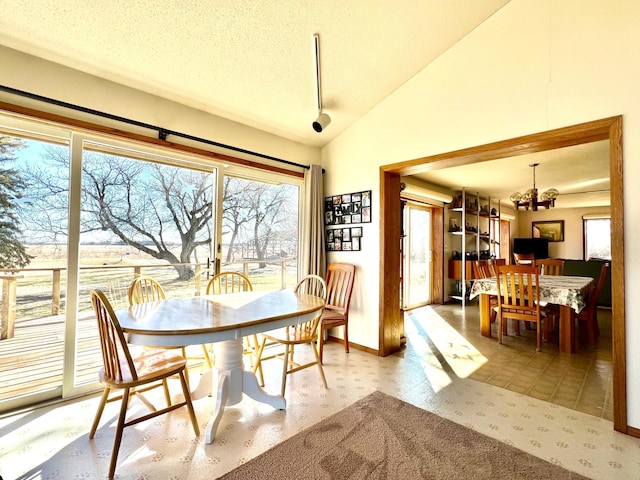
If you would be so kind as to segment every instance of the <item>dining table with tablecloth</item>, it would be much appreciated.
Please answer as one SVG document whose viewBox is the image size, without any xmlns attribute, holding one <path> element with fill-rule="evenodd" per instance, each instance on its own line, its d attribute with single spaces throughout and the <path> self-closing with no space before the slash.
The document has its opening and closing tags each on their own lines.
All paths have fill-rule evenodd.
<svg viewBox="0 0 640 480">
<path fill-rule="evenodd" d="M 575 342 L 575 324 L 571 310 L 578 314 L 586 306 L 587 300 L 594 290 L 594 278 L 588 277 L 557 275 L 539 275 L 539 297 L 542 305 L 553 304 L 558 305 L 560 314 L 559 319 L 560 326 L 559 347 L 561 352 L 572 353 L 576 351 Z M 491 307 L 489 299 L 492 295 L 498 295 L 496 277 L 491 277 L 474 280 L 470 291 L 469 300 L 479 296 L 480 320 L 480 329 L 483 336 L 491 337 Z"/>
</svg>

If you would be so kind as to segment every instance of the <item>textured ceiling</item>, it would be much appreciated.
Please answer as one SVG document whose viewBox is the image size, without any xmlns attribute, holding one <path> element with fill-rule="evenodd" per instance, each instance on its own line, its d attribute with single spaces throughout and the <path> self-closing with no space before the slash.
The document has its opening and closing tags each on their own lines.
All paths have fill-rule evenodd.
<svg viewBox="0 0 640 480">
<path fill-rule="evenodd" d="M 0 44 L 208 112 L 318 148 L 332 140 L 504 5 L 509 0 L 327 0 L 320 2 L 301 0 L 234 1 L 193 0 L 0 0 Z M 593 204 L 609 204 L 608 191 L 597 201 L 595 190 L 608 190 L 608 147 L 596 144 L 568 150 L 551 152 L 426 173 L 422 179 L 454 188 L 465 188 L 505 199 L 514 191 L 523 191 L 531 187 L 531 162 L 541 162 L 537 170 L 537 186 L 542 190 L 553 186 L 562 192 L 558 206 L 584 206 L 583 197 Z M 317 114 L 314 34 L 320 34 L 322 105 L 333 121 L 321 134 L 310 127 Z M 591 191 L 589 196 L 573 194 L 578 191 Z"/>
<path fill-rule="evenodd" d="M 326 0 L 318 2 L 304 0 L 232 1 L 194 0 L 0 0 L 0 44 L 181 103 L 306 144 L 317 146 L 325 145 L 504 5 L 509 0 Z M 317 115 L 314 33 L 320 34 L 322 105 L 333 121 L 322 133 L 315 133 L 310 125 Z"/>
<path fill-rule="evenodd" d="M 414 176 L 423 181 L 457 190 L 464 188 L 473 195 L 477 193 L 499 199 L 507 205 L 512 206 L 509 198 L 513 192 L 523 193 L 533 186 L 533 168 L 528 165 L 535 163 L 539 164 L 535 170 L 535 180 L 539 194 L 551 188 L 556 188 L 560 193 L 556 203 L 556 208 L 568 208 L 606 206 L 610 205 L 610 177 L 609 142 L 606 140 L 547 151 L 485 162 L 464 166 L 430 171 Z"/>
</svg>

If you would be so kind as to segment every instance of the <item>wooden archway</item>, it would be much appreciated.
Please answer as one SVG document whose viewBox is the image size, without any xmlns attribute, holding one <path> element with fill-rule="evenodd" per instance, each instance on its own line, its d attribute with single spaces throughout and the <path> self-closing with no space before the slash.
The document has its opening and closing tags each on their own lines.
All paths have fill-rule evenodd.
<svg viewBox="0 0 640 480">
<path fill-rule="evenodd" d="M 400 349 L 403 329 L 403 317 L 399 307 L 400 283 L 400 223 L 397 218 L 400 207 L 400 177 L 422 172 L 539 152 L 597 141 L 609 140 L 610 159 L 612 256 L 612 311 L 613 347 L 612 351 L 614 430 L 640 437 L 640 430 L 627 426 L 625 317 L 623 185 L 622 116 L 617 116 L 451 152 L 416 159 L 380 167 L 380 233 L 380 299 L 379 322 L 379 352 L 383 357 Z"/>
</svg>

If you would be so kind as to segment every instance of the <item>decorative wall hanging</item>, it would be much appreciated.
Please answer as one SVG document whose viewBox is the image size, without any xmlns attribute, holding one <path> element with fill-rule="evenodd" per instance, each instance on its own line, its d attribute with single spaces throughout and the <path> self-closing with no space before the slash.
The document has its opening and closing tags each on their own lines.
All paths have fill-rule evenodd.
<svg viewBox="0 0 640 480">
<path fill-rule="evenodd" d="M 371 223 L 371 190 L 365 191 L 328 197 L 325 197 L 325 226 L 363 223 Z"/>
<path fill-rule="evenodd" d="M 538 221 L 532 222 L 532 237 L 537 238 L 545 238 L 552 242 L 564 242 L 564 220 L 559 220 L 557 221 Z"/>
<path fill-rule="evenodd" d="M 343 228 L 327 229 L 326 234 L 326 247 L 327 251 L 361 251 L 362 227 L 351 227 L 349 228 Z"/>
</svg>

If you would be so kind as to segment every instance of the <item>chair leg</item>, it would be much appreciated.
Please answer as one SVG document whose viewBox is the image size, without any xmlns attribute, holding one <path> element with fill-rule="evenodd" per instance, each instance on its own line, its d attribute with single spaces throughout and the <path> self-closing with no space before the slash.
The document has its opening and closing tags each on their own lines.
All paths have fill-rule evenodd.
<svg viewBox="0 0 640 480">
<path fill-rule="evenodd" d="M 265 344 L 266 344 L 266 338 L 262 338 L 262 342 L 258 346 L 256 354 L 256 361 L 253 367 L 253 372 L 255 375 L 258 370 L 260 371 L 260 386 L 264 388 L 264 383 L 263 372 L 261 363 L 261 359 Z"/>
<path fill-rule="evenodd" d="M 322 382 L 325 389 L 328 388 L 321 360 L 318 351 L 317 351 L 315 343 L 312 342 L 311 345 L 316 359 L 316 363 L 319 371 Z"/>
<path fill-rule="evenodd" d="M 286 387 L 286 383 L 288 371 L 290 351 L 288 343 L 285 346 L 285 350 L 283 358 L 283 368 L 281 384 L 281 396 L 284 397 Z"/>
<path fill-rule="evenodd" d="M 594 320 L 593 316 L 589 316 L 586 323 L 587 323 L 587 328 L 589 344 L 590 344 L 592 348 L 596 348 L 596 336 L 595 329 Z"/>
<path fill-rule="evenodd" d="M 320 334 L 318 337 L 319 351 L 319 355 L 320 361 L 322 364 L 323 360 L 323 353 L 324 339 L 325 329 L 321 322 L 320 327 Z"/>
<path fill-rule="evenodd" d="M 181 350 L 183 358 L 187 361 L 187 365 L 185 367 L 185 371 L 184 369 L 185 374 L 185 378 L 187 382 L 188 385 L 190 386 L 189 374 L 188 369 L 188 363 L 187 356 L 186 347 L 181 347 Z"/>
<path fill-rule="evenodd" d="M 166 378 L 162 380 L 163 388 L 166 402 L 168 406 L 172 406 L 170 394 L 168 387 L 168 384 Z"/>
<path fill-rule="evenodd" d="M 541 327 L 540 322 L 536 322 L 536 333 L 537 345 L 536 352 L 540 352 L 541 350 Z"/>
<path fill-rule="evenodd" d="M 198 436 L 200 435 L 199 427 L 193 406 L 189 389 L 189 385 L 187 383 L 184 374 L 183 370 L 179 375 L 185 401 L 193 427 L 195 435 Z"/>
<path fill-rule="evenodd" d="M 258 336 L 253 334 L 253 347 L 252 345 L 253 351 L 254 363 L 258 364 L 258 355 L 257 357 L 259 347 Z M 263 387 L 264 385 L 264 379 L 262 366 L 260 363 L 254 370 L 254 374 L 257 372 L 259 376 L 259 385 Z"/>
<path fill-rule="evenodd" d="M 203 355 L 204 357 L 204 361 L 209 369 L 213 369 L 213 362 L 210 356 L 208 349 L 208 345 L 206 344 L 202 344 Z"/>
<path fill-rule="evenodd" d="M 504 335 L 503 328 L 504 320 L 503 315 L 499 312 L 497 312 L 498 330 L 498 343 L 501 344 L 503 343 L 503 333 Z"/>
<path fill-rule="evenodd" d="M 116 430 L 110 464 L 108 478 L 112 479 L 115 473 L 115 469 L 119 450 L 121 444 L 125 421 L 130 388 L 129 390 L 127 387 L 124 391 L 119 415 Z"/>
<path fill-rule="evenodd" d="M 348 325 L 346 322 L 344 325 L 344 333 L 345 351 L 347 353 L 349 353 L 349 349 L 348 332 Z"/>
<path fill-rule="evenodd" d="M 94 438 L 95 433 L 99 424 L 100 419 L 107 401 L 110 391 L 109 387 L 105 387 L 100 402 L 90 433 L 89 437 L 90 439 Z"/>
</svg>

